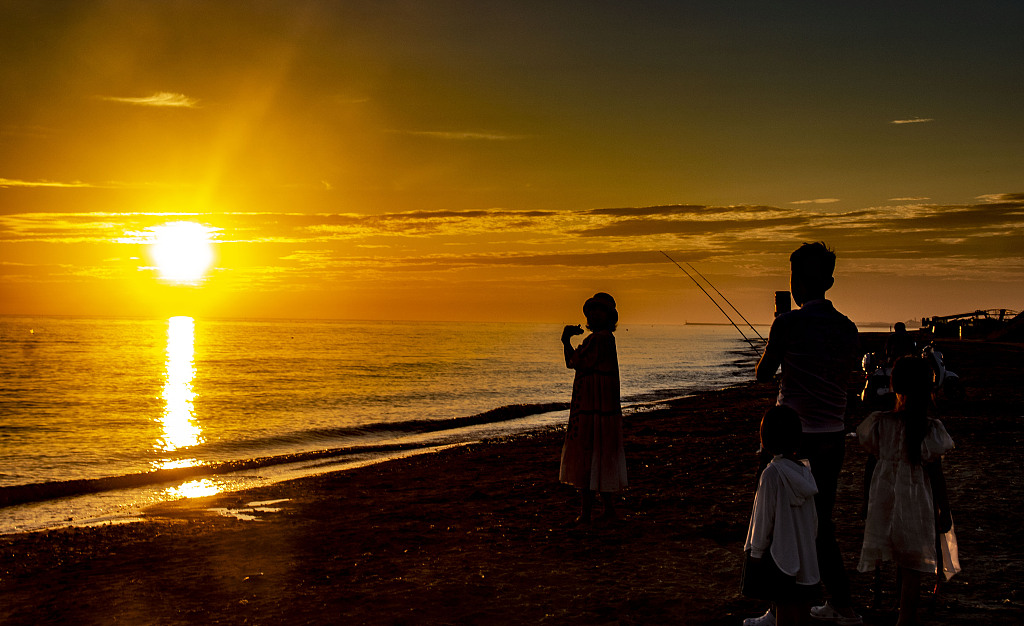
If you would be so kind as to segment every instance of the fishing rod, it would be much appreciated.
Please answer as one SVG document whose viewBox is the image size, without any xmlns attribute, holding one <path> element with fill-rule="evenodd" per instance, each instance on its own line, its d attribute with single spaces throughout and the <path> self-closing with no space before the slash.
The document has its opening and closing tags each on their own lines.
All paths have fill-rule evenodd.
<svg viewBox="0 0 1024 626">
<path fill-rule="evenodd" d="M 761 357 L 761 353 L 750 338 L 747 337 L 728 314 L 702 285 L 684 268 L 670 256 L 663 251 L 658 251 L 662 254 L 682 271 L 690 278 L 729 321 L 732 325 L 740 334 L 758 356 Z"/>
<path fill-rule="evenodd" d="M 743 315 L 707 278 L 698 270 L 687 261 L 686 265 L 706 282 L 731 308 L 746 324 L 762 342 L 766 341 L 752 324 Z"/>
</svg>

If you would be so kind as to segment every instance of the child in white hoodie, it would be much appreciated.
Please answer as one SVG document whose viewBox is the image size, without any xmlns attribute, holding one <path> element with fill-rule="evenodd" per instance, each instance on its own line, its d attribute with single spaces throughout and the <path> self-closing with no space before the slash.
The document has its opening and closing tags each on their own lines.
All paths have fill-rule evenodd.
<svg viewBox="0 0 1024 626">
<path fill-rule="evenodd" d="M 769 626 L 807 623 L 809 602 L 813 599 L 820 580 L 816 554 L 817 517 L 813 499 L 818 490 L 809 468 L 796 457 L 801 435 L 801 424 L 797 413 L 786 406 L 775 406 L 768 410 L 762 419 L 760 430 L 762 448 L 772 454 L 773 458 L 760 477 L 744 549 L 747 554 L 743 575 L 743 593 L 748 596 L 770 601 L 773 607 L 763 617 L 744 619 L 744 625 Z"/>
</svg>

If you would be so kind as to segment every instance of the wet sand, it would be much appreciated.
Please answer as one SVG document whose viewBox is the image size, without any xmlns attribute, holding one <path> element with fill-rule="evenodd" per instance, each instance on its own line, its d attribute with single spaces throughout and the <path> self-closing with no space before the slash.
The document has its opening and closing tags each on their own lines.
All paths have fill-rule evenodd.
<svg viewBox="0 0 1024 626">
<path fill-rule="evenodd" d="M 773 385 L 749 384 L 678 400 L 658 410 L 631 415 L 625 424 L 631 485 L 621 498 L 621 523 L 573 526 L 577 503 L 575 491 L 556 482 L 562 432 L 552 430 L 283 483 L 245 492 L 177 502 L 148 511 L 145 523 L 0 536 L 0 624 L 78 623 L 173 624 L 198 623 L 509 624 L 740 624 L 741 618 L 762 613 L 764 607 L 737 594 L 743 542 L 752 502 L 757 422 L 774 397 Z M 1020 553 L 1021 503 L 1024 499 L 1024 349 L 1020 346 L 949 342 L 942 344 L 949 366 L 966 381 L 967 398 L 957 402 L 940 398 L 940 415 L 957 445 L 945 459 L 963 571 L 943 587 L 940 597 L 926 592 L 921 613 L 926 624 L 1024 624 L 1024 557 Z M 863 527 L 859 516 L 865 454 L 850 440 L 837 508 L 838 532 L 859 609 L 872 624 L 894 623 L 894 573 L 883 571 L 880 603 L 876 603 L 873 575 L 854 572 Z M 258 521 L 220 516 L 214 508 L 244 510 Z M 850 425 L 859 424 L 867 408 L 854 406 Z"/>
</svg>

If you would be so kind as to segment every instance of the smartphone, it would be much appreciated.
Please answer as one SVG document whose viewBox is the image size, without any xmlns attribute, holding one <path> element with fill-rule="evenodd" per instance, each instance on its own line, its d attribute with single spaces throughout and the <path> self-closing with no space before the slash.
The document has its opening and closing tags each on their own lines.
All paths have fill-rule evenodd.
<svg viewBox="0 0 1024 626">
<path fill-rule="evenodd" d="M 791 299 L 789 291 L 775 291 L 775 317 L 783 313 L 791 311 Z"/>
</svg>

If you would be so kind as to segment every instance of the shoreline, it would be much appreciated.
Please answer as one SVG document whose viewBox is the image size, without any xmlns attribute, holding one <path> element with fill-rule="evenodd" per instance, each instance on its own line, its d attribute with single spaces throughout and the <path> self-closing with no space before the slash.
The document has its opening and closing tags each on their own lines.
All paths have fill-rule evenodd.
<svg viewBox="0 0 1024 626">
<path fill-rule="evenodd" d="M 562 427 L 569 403 L 505 405 L 471 416 L 440 421 L 423 421 L 399 424 L 393 430 L 396 436 L 376 443 L 314 450 L 116 476 L 0 486 L 0 535 L 35 532 L 142 521 L 146 509 L 206 495 L 234 493 L 323 473 L 342 471 L 411 456 L 434 453 L 449 447 L 477 444 Z M 622 405 L 625 415 L 655 410 L 669 403 L 704 391 L 675 395 L 663 390 L 648 393 L 665 397 Z M 44 514 L 34 514 L 14 507 L 34 507 L 48 509 Z M 717 390 L 725 390 L 738 385 L 731 385 Z"/>
<path fill-rule="evenodd" d="M 474 444 L 544 430 L 564 424 L 569 402 L 503 405 L 474 415 L 442 420 L 422 420 L 389 424 L 386 430 L 393 435 L 376 442 L 287 453 L 121 475 L 0 486 L 0 535 L 139 521 L 146 508 L 216 493 L 231 493 L 326 472 L 342 471 L 413 455 L 429 454 L 448 447 Z M 691 391 L 675 396 L 676 390 L 662 389 L 642 394 L 659 398 L 654 400 L 638 400 L 623 405 L 624 415 L 655 410 L 670 402 L 712 390 Z M 46 507 L 50 511 L 38 516 L 13 507 Z M 748 383 L 735 383 L 718 389 L 723 390 Z"/>
<path fill-rule="evenodd" d="M 561 411 L 568 410 L 568 402 L 553 403 L 519 404 L 500 406 L 471 416 L 438 420 L 416 420 L 391 423 L 378 427 L 377 431 L 393 433 L 398 436 L 389 441 L 287 453 L 271 456 L 247 458 L 180 467 L 158 469 L 146 472 L 90 478 L 8 485 L 0 485 L 0 508 L 61 498 L 178 481 L 188 478 L 214 476 L 273 466 L 312 460 L 338 459 L 368 454 L 396 452 L 433 447 L 429 442 L 402 442 L 402 438 L 415 435 L 455 433 L 468 427 L 491 425 L 498 429 L 504 423 Z M 368 428 L 337 429 L 349 434 L 365 434 Z"/>
<path fill-rule="evenodd" d="M 330 623 L 625 623 L 736 624 L 764 608 L 737 593 L 743 542 L 752 504 L 757 420 L 774 398 L 773 385 L 747 384 L 672 400 L 662 408 L 630 414 L 625 423 L 630 487 L 621 495 L 622 524 L 575 528 L 576 491 L 556 482 L 562 430 L 550 429 L 266 486 L 150 508 L 144 522 L 0 536 L 0 623 L 112 622 L 181 624 L 205 622 Z M 968 398 L 959 404 L 940 400 L 939 413 L 958 446 L 947 457 L 947 473 L 963 571 L 946 584 L 940 597 L 925 595 L 922 612 L 927 621 L 961 625 L 982 623 L 1011 624 L 1024 620 L 1024 599 L 1016 584 L 1024 578 L 1024 558 L 1016 554 L 1018 503 L 1024 495 L 1020 469 L 1024 456 L 1024 403 L 1019 381 L 1024 374 L 1024 350 L 1020 346 L 942 345 L 949 364 L 968 384 Z M 883 572 L 883 605 L 873 607 L 872 576 L 854 572 L 862 525 L 859 518 L 864 454 L 854 442 L 848 447 L 836 513 L 838 534 L 858 607 L 873 624 L 893 623 L 894 573 Z M 252 521 L 222 516 L 217 508 L 246 513 Z M 850 418 L 854 427 L 865 415 L 859 406 Z"/>
</svg>

